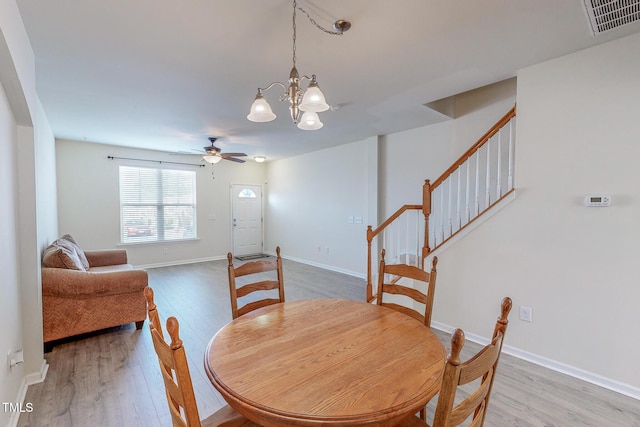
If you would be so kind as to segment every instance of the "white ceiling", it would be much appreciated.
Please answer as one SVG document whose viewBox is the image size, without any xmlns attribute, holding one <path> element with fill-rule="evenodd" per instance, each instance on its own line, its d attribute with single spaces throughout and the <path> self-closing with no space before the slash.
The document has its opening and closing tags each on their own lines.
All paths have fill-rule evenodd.
<svg viewBox="0 0 640 427">
<path fill-rule="evenodd" d="M 279 118 L 269 123 L 251 123 L 245 118 L 258 88 L 275 81 L 286 82 L 292 65 L 292 3 L 288 0 L 54 0 L 17 0 L 36 58 L 37 90 L 56 137 L 173 152 L 191 152 L 208 144 L 207 136 L 219 136 L 223 151 L 246 152 L 249 156 L 264 155 L 271 160 L 434 123 L 443 118 L 424 104 L 515 76 L 518 69 L 640 31 L 639 22 L 593 37 L 581 0 L 298 0 L 319 24 L 329 29 L 336 19 L 349 19 L 353 28 L 342 36 L 332 36 L 316 28 L 302 12 L 297 12 L 297 67 L 301 74 L 315 74 L 329 104 L 341 107 L 321 114 L 325 126 L 316 132 L 296 129 L 289 116 L 288 103 L 278 101 L 282 92 L 277 86 L 264 94 Z"/>
</svg>

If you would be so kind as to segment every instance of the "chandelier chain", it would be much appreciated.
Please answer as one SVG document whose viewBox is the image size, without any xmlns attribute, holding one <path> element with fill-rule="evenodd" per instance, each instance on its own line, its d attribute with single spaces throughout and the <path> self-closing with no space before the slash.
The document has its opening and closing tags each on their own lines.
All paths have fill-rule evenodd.
<svg viewBox="0 0 640 427">
<path fill-rule="evenodd" d="M 334 27 L 338 32 L 327 30 L 316 22 L 304 8 L 298 6 L 298 0 L 292 0 L 293 11 L 292 16 L 292 58 L 293 66 L 289 74 L 288 85 L 280 82 L 273 82 L 264 88 L 259 88 L 247 118 L 254 122 L 266 122 L 274 120 L 276 117 L 267 101 L 263 98 L 262 93 L 277 85 L 282 87 L 285 91 L 280 97 L 280 101 L 286 101 L 290 103 L 289 109 L 293 123 L 298 125 L 298 128 L 305 130 L 316 130 L 322 128 L 323 124 L 316 113 L 325 111 L 330 108 L 318 86 L 315 73 L 310 76 L 300 75 L 296 67 L 297 44 L 297 9 L 305 14 L 315 27 L 331 35 L 341 35 L 351 27 L 350 21 L 339 20 L 334 23 Z M 310 80 L 307 87 L 304 91 L 300 86 L 306 80 Z"/>
<path fill-rule="evenodd" d="M 313 25 L 324 32 L 333 35 L 343 36 L 343 32 L 339 31 L 335 31 L 329 30 L 325 28 L 316 22 L 304 8 L 300 7 L 297 8 L 304 13 L 308 18 Z"/>
<path fill-rule="evenodd" d="M 295 69 L 296 65 L 296 14 L 297 4 L 296 0 L 294 0 L 293 3 L 293 47 L 292 52 L 293 50 L 292 58 L 293 66 Z"/>
</svg>

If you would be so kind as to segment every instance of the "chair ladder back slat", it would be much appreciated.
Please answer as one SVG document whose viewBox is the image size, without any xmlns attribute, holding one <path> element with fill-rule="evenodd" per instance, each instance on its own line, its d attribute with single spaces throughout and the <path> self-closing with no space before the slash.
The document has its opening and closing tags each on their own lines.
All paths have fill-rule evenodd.
<svg viewBox="0 0 640 427">
<path fill-rule="evenodd" d="M 401 264 L 392 264 L 386 265 L 385 272 L 388 274 L 406 277 L 417 280 L 428 282 L 430 278 L 430 273 L 411 265 Z"/>
<path fill-rule="evenodd" d="M 237 310 L 239 316 L 243 315 L 259 308 L 266 307 L 266 306 L 279 303 L 281 300 L 273 298 L 267 298 L 269 299 L 264 299 L 257 301 L 251 302 L 246 304 Z"/>
<path fill-rule="evenodd" d="M 384 302 L 378 305 L 384 306 L 390 308 L 414 318 L 424 324 L 425 320 L 423 315 L 418 312 L 410 308 L 398 304 L 392 303 L 388 303 Z"/>
<path fill-rule="evenodd" d="M 166 330 L 171 339 L 170 344 L 165 341 L 160 324 L 159 315 L 154 300 L 153 288 L 146 287 L 144 293 L 147 300 L 147 310 L 152 341 L 157 357 L 165 389 L 167 401 L 174 426 L 197 427 L 201 426 L 199 415 L 185 351 L 179 335 L 179 323 L 175 317 L 169 317 L 166 322 Z"/>
<path fill-rule="evenodd" d="M 276 280 L 263 280 L 263 281 L 252 283 L 247 284 L 237 288 L 236 290 L 236 294 L 238 298 L 243 297 L 253 292 L 257 291 L 261 291 L 277 289 L 279 286 L 279 282 Z"/>
<path fill-rule="evenodd" d="M 408 297 L 419 303 L 423 304 L 427 304 L 427 295 L 423 294 L 423 293 L 416 289 L 397 284 L 384 284 L 382 289 L 383 293 L 398 295 L 403 295 Z"/>
<path fill-rule="evenodd" d="M 464 425 L 482 427 L 486 413 L 494 379 L 503 344 L 508 322 L 507 318 L 512 305 L 511 299 L 507 297 L 502 300 L 501 312 L 494 329 L 494 335 L 491 343 L 484 347 L 472 357 L 465 362 L 461 362 L 460 357 L 461 350 L 464 345 L 464 332 L 460 329 L 456 329 L 452 335 L 451 344 L 451 352 L 446 364 L 433 422 L 433 427 L 453 427 L 470 420 Z M 459 386 L 472 383 L 479 379 L 481 379 L 467 397 L 455 404 L 456 393 Z"/>
<path fill-rule="evenodd" d="M 436 267 L 438 259 L 434 256 L 432 260 L 432 267 L 430 272 L 424 271 L 417 267 L 403 264 L 386 264 L 385 258 L 386 250 L 382 249 L 379 268 L 376 304 L 389 307 L 418 319 L 427 326 L 430 327 L 435 291 L 435 287 L 437 272 Z M 385 293 L 405 296 L 420 304 L 424 305 L 424 311 L 420 314 L 414 309 L 400 304 L 385 302 L 383 295 Z M 427 289 L 425 293 L 418 289 L 403 285 L 398 280 L 402 278 L 407 278 L 427 283 Z M 393 275 L 392 280 L 385 283 L 385 275 Z M 410 312 L 418 313 L 418 317 Z"/>
<path fill-rule="evenodd" d="M 453 409 L 450 421 L 452 425 L 458 425 L 465 421 L 473 412 L 474 416 L 474 420 L 479 416 L 481 411 L 477 409 L 481 409 L 489 390 L 490 382 L 492 374 L 483 380 L 476 390 L 463 400 L 456 405 Z M 493 368 L 491 368 L 491 372 L 493 372 Z"/>
<path fill-rule="evenodd" d="M 277 265 L 276 261 L 268 261 L 263 260 L 259 261 L 251 261 L 234 268 L 236 278 L 237 277 L 241 277 L 247 275 L 255 274 L 263 272 L 273 271 L 277 269 Z"/>
<path fill-rule="evenodd" d="M 473 381 L 487 373 L 488 369 L 496 363 L 500 354 L 501 335 L 484 348 L 461 366 L 460 371 L 459 385 L 463 385 Z"/>
<path fill-rule="evenodd" d="M 227 255 L 228 263 L 228 271 L 232 318 L 234 319 L 258 308 L 285 301 L 283 273 L 282 266 L 282 259 L 280 253 L 280 248 L 276 246 L 276 260 L 266 261 L 264 260 L 248 262 L 236 267 L 233 264 L 233 255 L 230 251 Z M 278 289 L 278 299 L 267 296 L 261 300 L 250 302 L 240 306 L 239 298 L 245 297 L 257 291 L 270 291 Z M 272 273 L 276 279 L 266 278 L 258 276 L 255 282 L 238 284 L 236 278 L 263 273 Z"/>
<path fill-rule="evenodd" d="M 160 325 L 159 314 L 155 305 L 153 289 L 147 286 L 144 291 L 147 302 L 147 311 L 149 318 L 150 331 L 154 348 L 159 364 L 173 427 L 201 427 L 201 424 L 231 427 L 258 427 L 227 405 L 210 415 L 203 423 L 200 419 L 185 349 L 179 335 L 179 323 L 175 317 L 169 317 L 166 322 L 166 331 L 171 339 L 169 343 L 164 339 Z"/>
</svg>

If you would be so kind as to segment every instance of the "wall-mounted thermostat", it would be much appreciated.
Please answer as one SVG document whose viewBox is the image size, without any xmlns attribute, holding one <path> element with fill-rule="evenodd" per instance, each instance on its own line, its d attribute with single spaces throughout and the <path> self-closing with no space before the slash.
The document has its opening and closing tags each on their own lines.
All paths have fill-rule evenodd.
<svg viewBox="0 0 640 427">
<path fill-rule="evenodd" d="M 611 205 L 611 197 L 607 195 L 588 195 L 590 196 L 585 196 L 584 201 L 585 206 L 592 207 L 605 207 Z"/>
</svg>

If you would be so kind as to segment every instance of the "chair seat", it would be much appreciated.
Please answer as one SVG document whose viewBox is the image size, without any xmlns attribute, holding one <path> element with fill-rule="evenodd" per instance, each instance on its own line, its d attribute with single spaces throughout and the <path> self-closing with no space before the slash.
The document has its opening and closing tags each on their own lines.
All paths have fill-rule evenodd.
<svg viewBox="0 0 640 427">
<path fill-rule="evenodd" d="M 260 426 L 247 419 L 228 405 L 226 405 L 210 416 L 205 419 L 201 420 L 201 426 L 204 427 L 261 427 Z"/>
</svg>

